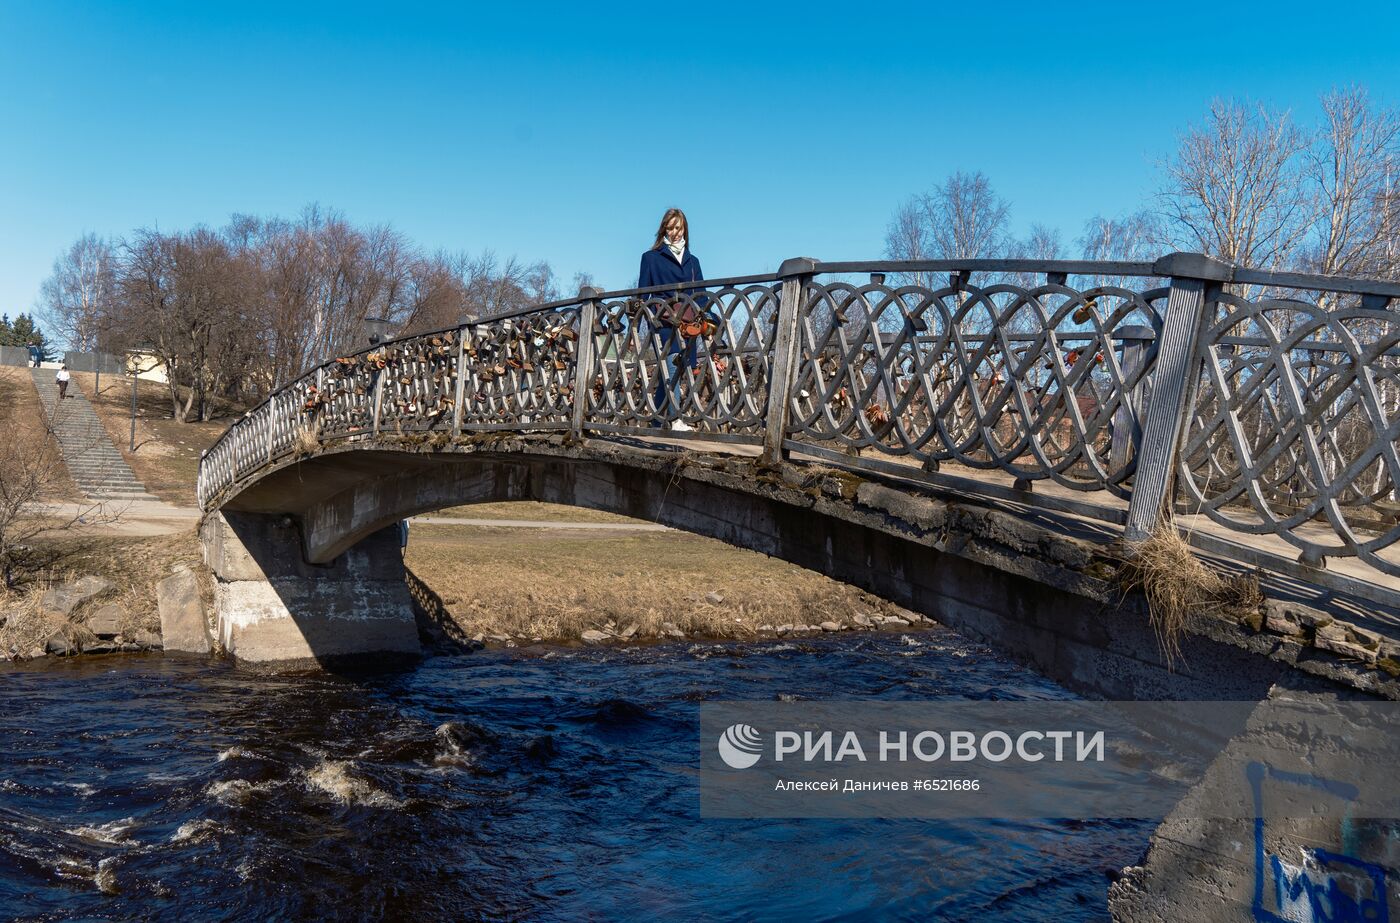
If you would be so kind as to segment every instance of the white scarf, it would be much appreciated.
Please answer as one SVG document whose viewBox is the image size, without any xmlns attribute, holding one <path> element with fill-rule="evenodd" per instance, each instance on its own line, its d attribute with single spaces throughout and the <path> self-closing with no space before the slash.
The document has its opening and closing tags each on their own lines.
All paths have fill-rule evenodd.
<svg viewBox="0 0 1400 923">
<path fill-rule="evenodd" d="M 673 240 L 668 236 L 665 241 L 667 246 L 678 262 L 683 261 L 684 251 L 685 253 L 686 242 L 684 238 Z"/>
</svg>

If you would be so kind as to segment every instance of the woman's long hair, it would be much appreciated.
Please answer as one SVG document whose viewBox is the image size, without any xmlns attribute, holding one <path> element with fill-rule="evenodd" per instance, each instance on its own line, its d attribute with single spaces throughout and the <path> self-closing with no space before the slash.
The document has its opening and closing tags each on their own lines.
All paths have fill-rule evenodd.
<svg viewBox="0 0 1400 923">
<path fill-rule="evenodd" d="M 658 228 L 652 250 L 658 250 L 664 245 L 666 236 L 666 225 L 675 218 L 679 218 L 683 225 L 685 237 L 687 241 L 687 247 L 689 247 L 690 238 L 687 218 L 681 209 L 672 207 L 664 213 Z"/>
</svg>

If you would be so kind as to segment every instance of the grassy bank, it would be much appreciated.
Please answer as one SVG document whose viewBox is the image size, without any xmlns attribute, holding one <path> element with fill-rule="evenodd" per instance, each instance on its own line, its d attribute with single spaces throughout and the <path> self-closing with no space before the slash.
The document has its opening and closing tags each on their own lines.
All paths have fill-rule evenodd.
<svg viewBox="0 0 1400 923">
<path fill-rule="evenodd" d="M 415 524 L 405 564 L 435 593 L 453 624 L 467 637 L 558 640 L 578 639 L 588 630 L 633 638 L 653 638 L 679 634 L 738 639 L 788 626 L 866 627 L 886 617 L 911 617 L 907 612 L 855 588 L 776 559 L 682 532 L 599 532 Z M 506 503 L 500 511 L 501 518 L 526 518 Z M 557 509 L 540 503 L 551 513 L 547 518 L 557 518 Z M 573 510 L 576 516 L 606 516 Z"/>
</svg>

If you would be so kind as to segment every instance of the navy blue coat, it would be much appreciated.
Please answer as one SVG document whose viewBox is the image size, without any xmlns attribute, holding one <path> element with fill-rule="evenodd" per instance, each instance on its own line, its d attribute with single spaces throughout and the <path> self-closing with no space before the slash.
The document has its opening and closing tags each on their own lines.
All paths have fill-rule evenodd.
<svg viewBox="0 0 1400 923">
<path fill-rule="evenodd" d="M 641 259 L 638 287 L 643 288 L 664 285 L 674 285 L 682 283 L 703 281 L 704 277 L 699 261 L 687 246 L 682 260 L 677 261 L 668 247 L 663 244 L 660 248 L 652 249 L 644 252 Z M 690 289 L 695 295 L 695 303 L 703 309 L 709 305 L 709 299 L 694 289 Z M 661 297 L 653 294 L 652 298 Z"/>
<path fill-rule="evenodd" d="M 682 260 L 677 261 L 669 248 L 664 245 L 660 248 L 648 250 L 642 254 L 638 284 L 640 288 L 689 282 L 703 281 L 704 277 L 698 260 L 687 247 Z"/>
</svg>

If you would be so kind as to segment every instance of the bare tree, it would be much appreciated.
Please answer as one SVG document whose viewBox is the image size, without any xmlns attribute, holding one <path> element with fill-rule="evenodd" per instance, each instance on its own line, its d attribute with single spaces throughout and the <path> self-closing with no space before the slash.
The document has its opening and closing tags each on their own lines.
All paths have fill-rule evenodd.
<svg viewBox="0 0 1400 923">
<path fill-rule="evenodd" d="M 369 319 L 385 319 L 400 333 L 450 327 L 477 317 L 522 309 L 559 298 L 558 281 L 548 261 L 499 260 L 488 250 L 476 257 L 438 252 L 427 256 L 389 226 L 356 227 L 338 213 L 312 205 L 293 221 L 236 214 L 225 228 L 163 234 L 146 228 L 135 232 L 113 249 L 105 263 L 111 296 L 97 300 L 94 316 L 110 347 L 138 346 L 153 352 L 167 367 L 173 416 L 178 420 L 205 419 L 216 399 L 259 399 L 319 362 L 363 347 Z M 80 240 L 59 262 L 51 287 L 58 292 L 62 267 L 81 266 L 96 238 Z"/>
<path fill-rule="evenodd" d="M 115 292 L 115 268 L 112 247 L 107 241 L 89 232 L 81 237 L 55 261 L 51 276 L 42 284 L 41 297 L 46 321 L 76 350 L 93 351 L 98 348 L 103 319 L 110 309 L 110 304 Z"/>
<path fill-rule="evenodd" d="M 959 172 L 952 175 L 930 192 L 914 196 L 897 210 L 886 236 L 886 254 L 893 259 L 925 259 L 994 258 L 1003 254 L 1008 243 L 1007 228 L 1010 206 L 996 194 L 986 176 L 979 171 L 971 174 Z"/>
<path fill-rule="evenodd" d="M 1170 234 L 1177 245 L 1244 266 L 1275 267 L 1291 256 L 1307 231 L 1310 196 L 1300 178 L 1300 156 L 1307 142 L 1303 133 L 1292 124 L 1287 113 L 1274 113 L 1264 107 L 1216 99 L 1203 125 L 1189 127 L 1181 138 L 1177 154 L 1165 165 L 1166 183 L 1159 196 Z"/>
<path fill-rule="evenodd" d="M 1163 249 L 1171 246 L 1160 218 L 1150 210 L 1141 210 L 1109 219 L 1099 214 L 1087 221 L 1077 243 L 1083 259 L 1091 261 L 1145 262 L 1149 264 L 1162 254 Z M 1094 287 L 1125 284 L 1122 277 L 1104 274 L 1088 277 L 1087 286 Z"/>
<path fill-rule="evenodd" d="M 1323 121 L 1316 139 L 1304 158 L 1307 179 L 1314 186 L 1318 212 L 1305 258 L 1310 268 L 1319 273 L 1358 276 L 1387 277 L 1395 273 L 1392 256 L 1396 201 L 1389 188 L 1397 162 L 1397 141 L 1400 137 L 1400 114 L 1394 109 L 1372 109 L 1365 88 L 1358 87 L 1332 92 L 1322 98 Z"/>
<path fill-rule="evenodd" d="M 928 193 L 913 196 L 896 210 L 886 234 L 886 254 L 890 259 L 903 260 L 996 258 L 1005 255 L 1010 243 L 1007 227 L 1009 219 L 1009 205 L 996 194 L 986 176 L 981 171 L 973 173 L 956 172 Z M 920 273 L 903 280 L 908 284 L 928 285 L 935 281 Z"/>
<path fill-rule="evenodd" d="M 1031 226 L 1029 237 L 1023 240 L 1013 240 L 1008 244 L 1006 254 L 1009 258 L 1042 261 L 1051 261 L 1065 258 L 1059 230 L 1037 223 Z M 1016 272 L 1006 274 L 1004 281 L 1026 288 L 1034 287 L 1042 281 L 1042 274 L 1034 272 Z"/>
<path fill-rule="evenodd" d="M 1157 216 L 1150 211 L 1143 210 L 1114 218 L 1095 216 L 1085 223 L 1083 232 L 1077 242 L 1085 260 L 1106 261 L 1152 262 L 1160 254 L 1165 233 Z"/>
<path fill-rule="evenodd" d="M 0 599 L 17 584 L 25 573 L 43 566 L 53 554 L 53 549 L 40 550 L 35 539 L 70 531 L 79 525 L 117 521 L 117 514 L 97 503 L 81 505 L 77 512 L 42 507 L 43 502 L 54 494 L 66 471 L 58 445 L 51 429 L 46 424 L 39 434 L 27 433 L 27 438 L 0 439 Z M 15 405 L 10 402 L 0 406 L 0 430 L 12 434 L 24 422 L 15 418 Z M 4 644 L 0 644 L 0 655 L 4 655 Z"/>
<path fill-rule="evenodd" d="M 934 259 L 934 249 L 924 196 L 915 195 L 898 207 L 886 232 L 885 245 L 885 254 L 889 259 L 913 261 Z M 927 286 L 930 280 L 925 272 L 908 275 L 907 284 Z"/>
</svg>

